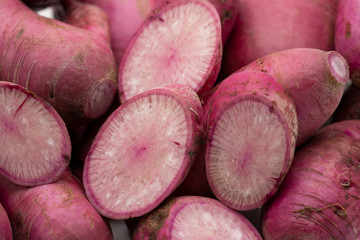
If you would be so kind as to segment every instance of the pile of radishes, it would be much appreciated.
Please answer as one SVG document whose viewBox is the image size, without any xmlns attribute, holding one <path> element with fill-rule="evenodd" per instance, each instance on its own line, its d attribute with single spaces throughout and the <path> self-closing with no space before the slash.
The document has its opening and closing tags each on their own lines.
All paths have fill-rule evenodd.
<svg viewBox="0 0 360 240">
<path fill-rule="evenodd" d="M 0 239 L 94 240 L 107 239 L 196 239 L 347 240 L 360 239 L 360 0 L 74 0 L 0 0 Z M 43 17 L 36 11 L 49 6 L 55 15 L 51 18 Z M 127 223 L 125 234 L 119 234 L 115 223 Z"/>
</svg>

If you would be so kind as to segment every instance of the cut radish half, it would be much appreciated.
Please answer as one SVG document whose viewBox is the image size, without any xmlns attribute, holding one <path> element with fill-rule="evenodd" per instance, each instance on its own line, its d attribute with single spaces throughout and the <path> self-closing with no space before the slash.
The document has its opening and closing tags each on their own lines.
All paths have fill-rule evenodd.
<svg viewBox="0 0 360 240">
<path fill-rule="evenodd" d="M 200 119 L 202 112 L 201 102 L 194 91 L 183 85 L 172 84 L 143 92 L 120 106 L 105 122 L 95 138 L 85 161 L 83 179 L 84 184 L 88 198 L 101 214 L 112 219 L 125 219 L 142 215 L 150 211 L 159 205 L 178 186 L 188 173 L 197 149 L 197 141 L 201 131 Z"/>
<path fill-rule="evenodd" d="M 297 117 L 292 100 L 284 94 L 281 87 L 274 78 L 267 74 L 260 72 L 243 72 L 235 74 L 224 80 L 208 100 L 206 109 L 208 109 L 207 126 L 206 167 L 207 177 L 211 188 L 216 197 L 228 206 L 238 210 L 250 210 L 261 206 L 268 198 L 274 194 L 286 173 L 294 155 L 297 132 Z"/>
<path fill-rule="evenodd" d="M 196 92 L 203 91 L 211 88 L 214 84 L 219 71 L 222 53 L 221 24 L 219 16 L 214 6 L 210 3 L 206 1 L 192 0 L 181 0 L 168 3 L 153 11 L 153 13 L 137 32 L 129 46 L 121 63 L 119 70 L 119 85 L 120 99 L 123 102 L 141 92 L 154 87 L 169 83 L 177 83 L 189 86 Z"/>
<path fill-rule="evenodd" d="M 218 201 L 214 199 L 196 196 L 185 196 L 172 199 L 168 201 L 162 206 L 151 213 L 139 223 L 133 235 L 133 240 L 148 239 L 165 239 L 178 240 L 191 239 L 195 240 L 199 239 L 217 240 L 221 239 L 232 240 L 246 239 L 249 240 L 262 239 L 260 235 L 251 223 L 244 217 L 238 213 L 228 208 Z"/>
<path fill-rule="evenodd" d="M 58 179 L 66 169 L 69 163 L 71 152 L 71 142 L 64 122 L 55 110 L 48 104 L 30 92 L 19 85 L 7 82 L 0 82 L 0 144 L 2 148 L 0 156 L 0 173 L 10 180 L 17 184 L 25 186 L 33 186 L 52 182 Z"/>
</svg>

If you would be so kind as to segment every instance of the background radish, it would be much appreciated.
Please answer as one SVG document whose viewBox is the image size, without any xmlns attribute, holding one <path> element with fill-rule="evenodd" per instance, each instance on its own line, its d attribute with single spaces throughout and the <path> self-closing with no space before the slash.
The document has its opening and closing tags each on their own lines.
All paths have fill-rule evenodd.
<svg viewBox="0 0 360 240">
<path fill-rule="evenodd" d="M 316 48 L 326 51 L 334 50 L 334 27 L 338 0 L 304 0 L 300 1 L 296 0 L 274 0 L 270 1 L 254 0 L 237 0 L 238 16 L 230 38 L 224 51 L 224 56 L 221 73 L 221 79 L 262 56 L 283 50 L 293 48 Z"/>
<path fill-rule="evenodd" d="M 350 76 L 353 82 L 360 88 L 360 48 L 359 50 L 360 42 L 360 5 L 359 1 L 353 0 L 339 0 L 339 4 L 337 13 L 334 38 L 335 40 L 335 49 L 342 54 L 347 61 L 349 65 L 350 69 Z"/>
<path fill-rule="evenodd" d="M 279 190 L 264 211 L 263 222 L 263 233 L 265 239 L 359 239 L 360 222 L 358 214 L 359 210 L 359 184 L 360 177 L 359 173 L 360 145 L 360 120 L 349 120 L 332 124 L 322 129 L 305 145 L 297 151 L 292 165 L 289 172 Z"/>
</svg>

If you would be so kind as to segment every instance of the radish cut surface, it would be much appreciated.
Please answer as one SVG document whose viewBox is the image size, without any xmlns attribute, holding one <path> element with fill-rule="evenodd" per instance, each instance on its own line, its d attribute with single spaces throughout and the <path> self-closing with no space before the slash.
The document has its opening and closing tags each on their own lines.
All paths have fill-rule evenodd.
<svg viewBox="0 0 360 240">
<path fill-rule="evenodd" d="M 96 137 L 85 162 L 84 175 L 83 180 L 89 199 L 104 216 L 116 219 L 125 219 L 129 217 L 140 216 L 153 209 L 170 194 L 185 176 L 190 168 L 192 154 L 195 149 L 194 145 L 195 133 L 195 117 L 183 99 L 170 91 L 162 89 L 155 89 L 136 96 L 122 105 L 109 117 Z M 197 101 L 200 106 L 200 100 Z"/>
<path fill-rule="evenodd" d="M 0 166 L 1 174 L 17 184 L 27 186 L 31 186 L 49 183 L 58 179 L 65 170 L 69 163 L 71 152 L 71 145 L 69 136 L 64 123 L 58 114 L 52 107 L 33 95 L 22 87 L 11 83 L 0 82 L 0 143 L 1 147 Z"/>
<path fill-rule="evenodd" d="M 227 211 L 209 202 L 207 203 L 195 203 L 184 206 L 176 215 L 172 228 L 171 235 L 173 240 L 192 239 L 226 239 L 230 240 L 241 239 L 246 234 L 241 230 L 249 228 L 244 221 L 231 211 Z"/>
<path fill-rule="evenodd" d="M 294 155 L 298 126 L 296 111 L 293 101 L 286 95 L 281 86 L 273 76 L 260 72 L 249 72 L 245 71 L 233 74 L 222 82 L 206 103 L 205 110 L 207 114 L 207 140 L 205 158 L 207 179 L 212 190 L 216 197 L 226 205 L 237 210 L 249 210 L 262 206 L 277 190 L 289 168 Z"/>
<path fill-rule="evenodd" d="M 212 87 L 216 79 L 220 66 L 221 52 L 221 23 L 216 9 L 209 3 L 205 1 L 178 1 L 175 3 L 171 3 L 159 9 L 153 11 L 155 14 L 148 19 L 139 30 L 127 50 L 119 70 L 119 86 L 120 96 L 123 102 L 139 93 L 154 87 L 169 83 L 177 83 L 187 85 L 197 92 L 201 89 L 208 83 L 208 87 Z"/>
<path fill-rule="evenodd" d="M 250 240 L 261 239 L 260 235 L 247 219 L 240 214 L 230 209 L 218 201 L 214 199 L 196 196 L 183 196 L 181 197 L 173 198 L 165 202 L 161 207 L 156 209 L 140 221 L 134 232 L 132 239 L 136 240 L 145 239 L 170 239 L 174 240 L 193 239 L 195 240 L 200 239 L 216 240 L 221 239 L 233 240 L 238 239 L 248 239 Z"/>
<path fill-rule="evenodd" d="M 221 199 L 225 202 L 233 202 L 240 206 L 247 205 L 261 200 L 273 189 L 283 169 L 285 159 L 287 142 L 286 136 L 286 132 L 278 115 L 274 114 L 269 114 L 269 106 L 257 101 L 251 100 L 245 100 L 233 105 L 224 111 L 218 120 L 212 136 L 212 143 L 209 149 L 208 174 L 213 183 L 213 190 L 216 192 L 221 192 Z"/>
</svg>

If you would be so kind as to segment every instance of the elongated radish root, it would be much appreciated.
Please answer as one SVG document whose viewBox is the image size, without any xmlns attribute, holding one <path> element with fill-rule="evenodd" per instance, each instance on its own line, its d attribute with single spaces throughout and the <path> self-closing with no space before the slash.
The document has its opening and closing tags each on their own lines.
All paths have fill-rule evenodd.
<svg viewBox="0 0 360 240">
<path fill-rule="evenodd" d="M 174 240 L 193 239 L 202 239 L 215 240 L 222 239 L 233 240 L 237 239 L 258 240 L 262 239 L 260 235 L 247 219 L 238 213 L 230 209 L 218 201 L 214 199 L 196 196 L 181 197 L 174 198 L 165 202 L 161 207 L 157 209 L 141 220 L 133 235 L 133 240 L 148 239 L 170 239 Z"/>
<path fill-rule="evenodd" d="M 359 216 L 360 206 L 359 194 L 360 168 L 359 164 L 360 154 L 360 120 L 349 120 L 328 125 L 316 133 L 296 154 L 291 167 L 277 194 L 269 202 L 264 211 L 262 228 L 265 239 L 272 240 L 292 239 L 296 240 L 309 239 L 360 239 L 360 220 Z"/>
<path fill-rule="evenodd" d="M 1 147 L 0 164 L 0 173 L 7 178 L 18 184 L 26 186 L 31 186 L 48 183 L 58 179 L 68 166 L 71 154 L 71 142 L 65 124 L 59 115 L 51 106 L 29 91 L 16 84 L 0 81 L 0 143 Z"/>
<path fill-rule="evenodd" d="M 301 145 L 307 139 L 328 120 L 334 112 L 340 101 L 343 95 L 345 86 L 349 76 L 349 71 L 347 62 L 340 54 L 334 51 L 327 52 L 317 49 L 303 48 L 280 51 L 260 58 L 244 67 L 239 71 L 260 71 L 265 72 L 275 77 L 287 93 L 294 101 L 296 108 L 299 124 L 298 131 L 297 146 Z"/>
<path fill-rule="evenodd" d="M 356 0 L 339 0 L 339 4 L 337 14 L 335 28 L 335 50 L 342 54 L 347 61 L 349 65 L 350 71 L 350 77 L 353 82 L 359 87 L 360 87 L 360 34 L 360 2 Z"/>
<path fill-rule="evenodd" d="M 108 224 L 99 214 L 89 202 L 86 198 L 84 191 L 78 181 L 71 175 L 69 171 L 65 171 L 62 177 L 57 181 L 53 183 L 30 188 L 22 187 L 11 183 L 2 177 L 0 180 L 0 200 L 9 216 L 13 231 L 14 236 L 14 240 L 21 240 L 25 239 L 32 240 L 44 240 L 73 239 L 103 240 L 112 239 L 112 234 Z"/>
<path fill-rule="evenodd" d="M 345 120 L 356 119 L 360 120 L 360 88 L 356 87 L 356 85 L 352 84 L 346 91 L 343 96 L 338 106 L 333 115 L 332 121 L 341 121 Z"/>
<path fill-rule="evenodd" d="M 5 240 L 12 240 L 12 230 L 7 212 L 5 210 L 1 204 L 0 205 L 0 239 Z"/>
<path fill-rule="evenodd" d="M 93 4 L 83 3 L 77 0 L 63 0 L 64 5 L 66 10 L 66 22 L 71 25 L 87 30 L 101 37 L 110 45 L 110 25 L 109 18 L 105 12 L 98 6 Z"/>
<path fill-rule="evenodd" d="M 137 95 L 126 102 L 113 112 L 100 129 L 93 142 L 85 161 L 83 179 L 84 186 L 89 200 L 102 215 L 114 219 L 125 219 L 140 216 L 151 211 L 161 203 L 183 180 L 187 174 L 196 155 L 197 147 L 202 128 L 200 120 L 202 116 L 202 108 L 201 103 L 195 92 L 187 86 L 176 84 L 171 84 L 161 87 L 152 89 Z"/>
<path fill-rule="evenodd" d="M 105 113 L 114 98 L 117 88 L 116 82 L 117 78 L 117 70 L 113 54 L 108 43 L 86 30 L 75 27 L 56 20 L 40 16 L 26 6 L 18 0 L 0 0 L 0 8 L 5 10 L 0 12 L 0 31 L 2 35 L 0 42 L 2 53 L 0 60 L 0 80 L 9 81 L 22 85 L 46 100 L 54 107 L 64 120 L 68 127 L 74 123 L 96 118 Z"/>
<path fill-rule="evenodd" d="M 169 83 L 177 83 L 187 85 L 197 92 L 212 88 L 219 72 L 222 52 L 221 33 L 221 24 L 219 16 L 214 6 L 210 3 L 206 1 L 196 0 L 180 0 L 167 3 L 154 10 L 153 13 L 137 32 L 129 46 L 121 63 L 119 70 L 118 85 L 121 102 L 124 102 L 137 94 L 154 87 Z"/>
<path fill-rule="evenodd" d="M 221 72 L 222 79 L 244 66 L 257 59 L 265 55 L 291 48 L 315 48 L 327 51 L 334 50 L 334 27 L 338 2 L 339 0 L 278 0 L 267 1 L 259 0 L 237 0 L 237 5 L 239 13 L 231 35 L 224 50 L 223 62 Z"/>
<path fill-rule="evenodd" d="M 206 125 L 207 137 L 206 156 L 206 172 L 210 187 L 217 198 L 228 206 L 237 210 L 247 210 L 259 207 L 267 201 L 277 190 L 289 168 L 295 151 L 295 142 L 297 135 L 297 118 L 293 101 L 284 93 L 280 84 L 271 76 L 265 73 L 248 71 L 236 73 L 230 76 L 222 82 L 208 100 L 204 108 L 207 115 Z"/>
</svg>

